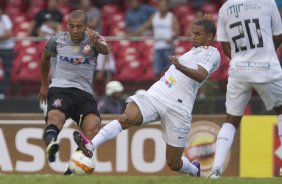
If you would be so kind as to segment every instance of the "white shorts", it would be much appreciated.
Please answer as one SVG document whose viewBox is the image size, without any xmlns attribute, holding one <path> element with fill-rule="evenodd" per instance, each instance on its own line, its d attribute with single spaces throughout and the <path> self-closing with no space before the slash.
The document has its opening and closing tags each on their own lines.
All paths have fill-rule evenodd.
<svg viewBox="0 0 282 184">
<path fill-rule="evenodd" d="M 187 143 L 188 139 L 188 135 L 190 131 L 191 127 L 191 115 L 186 112 L 182 109 L 178 108 L 174 106 L 171 106 L 156 98 L 151 96 L 147 92 L 139 95 L 135 95 L 128 97 L 127 102 L 134 101 L 138 106 L 140 110 L 143 117 L 143 124 L 148 124 L 153 122 L 160 121 L 162 129 L 162 135 L 167 144 L 176 147 L 185 147 Z"/>
<path fill-rule="evenodd" d="M 242 116 L 244 113 L 245 108 L 249 101 L 251 96 L 252 90 L 253 89 L 257 90 L 256 91 L 259 95 L 264 103 L 267 110 L 270 110 L 274 108 L 282 105 L 282 78 L 281 80 L 277 80 L 265 83 L 254 83 L 243 81 L 236 80 L 231 78 L 228 79 L 226 98 L 226 110 L 228 114 L 236 116 Z"/>
</svg>

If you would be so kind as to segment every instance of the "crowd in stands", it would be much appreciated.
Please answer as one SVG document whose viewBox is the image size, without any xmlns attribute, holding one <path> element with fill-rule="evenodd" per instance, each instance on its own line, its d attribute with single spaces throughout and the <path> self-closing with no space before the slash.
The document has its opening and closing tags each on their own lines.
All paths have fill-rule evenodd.
<svg viewBox="0 0 282 184">
<path fill-rule="evenodd" d="M 171 1 L 153 0 L 0 0 L 0 42 L 0 99 L 6 96 L 24 95 L 38 92 L 39 76 L 39 58 L 45 43 L 53 33 L 67 30 L 67 19 L 69 14 L 72 10 L 79 9 L 86 11 L 90 27 L 99 32 L 106 37 L 118 37 L 121 39 L 108 39 L 111 49 L 110 56 L 100 56 L 101 63 L 98 68 L 96 81 L 97 95 L 103 95 L 105 92 L 104 88 L 106 83 L 111 80 L 136 83 L 157 80 L 161 74 L 170 64 L 164 59 L 169 54 L 182 55 L 192 47 L 189 37 L 191 34 L 191 25 L 205 13 L 210 13 L 215 23 L 217 19 L 217 13 L 224 0 L 175 0 Z M 219 43 L 214 44 L 221 51 L 222 61 L 219 70 L 209 79 L 224 85 L 219 85 L 224 94 L 227 77 L 228 60 L 223 53 Z M 136 36 L 152 36 L 156 40 L 150 39 L 136 39 Z M 11 54 L 3 55 L 2 49 L 8 50 Z M 8 30 L 8 38 L 4 30 Z M 15 38 L 16 42 L 11 39 L 11 36 Z M 5 35 L 7 38 L 3 42 Z M 165 30 L 166 34 L 162 34 Z"/>
</svg>

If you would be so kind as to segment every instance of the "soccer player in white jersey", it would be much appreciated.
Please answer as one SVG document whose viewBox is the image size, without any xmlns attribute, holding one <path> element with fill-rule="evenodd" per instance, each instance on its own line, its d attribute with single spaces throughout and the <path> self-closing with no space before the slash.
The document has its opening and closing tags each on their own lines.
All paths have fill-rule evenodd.
<svg viewBox="0 0 282 184">
<path fill-rule="evenodd" d="M 41 86 L 39 96 L 39 101 L 45 104 L 47 100 L 48 110 L 46 118 L 47 125 L 44 134 L 43 138 L 46 144 L 46 155 L 49 162 L 55 162 L 55 155 L 59 149 L 59 145 L 56 138 L 63 127 L 66 119 L 71 118 L 76 122 L 87 137 L 91 139 L 99 131 L 101 126 L 100 115 L 97 109 L 97 105 L 93 93 L 92 83 L 98 55 L 99 53 L 108 54 L 109 48 L 104 38 L 97 33 L 87 28 L 87 18 L 85 12 L 80 10 L 76 10 L 71 12 L 68 23 L 68 32 L 60 32 L 52 37 L 47 43 L 41 58 Z M 50 57 L 56 57 L 57 61 L 54 75 L 53 76 L 51 84 L 49 85 L 48 75 L 50 67 Z"/>
<path fill-rule="evenodd" d="M 216 151 L 210 178 L 217 178 L 222 175 L 224 162 L 231 147 L 236 129 L 238 128 L 246 106 L 251 96 L 252 89 L 256 90 L 262 99 L 265 105 L 267 110 L 275 109 L 278 115 L 278 131 L 280 140 L 282 143 L 282 71 L 275 51 L 280 45 L 282 38 L 282 26 L 280 17 L 277 6 L 274 0 L 228 0 L 223 5 L 220 10 L 218 15 L 217 40 L 221 42 L 224 53 L 231 59 L 230 63 L 226 99 L 226 108 L 227 116 L 218 135 L 216 145 Z"/>
<path fill-rule="evenodd" d="M 211 46 L 216 32 L 215 24 L 210 20 L 203 19 L 195 23 L 193 27 L 193 48 L 180 57 L 170 56 L 170 60 L 172 64 L 161 79 L 152 85 L 147 92 L 137 95 L 132 96 L 127 99 L 128 104 L 124 113 L 117 119 L 104 126 L 94 138 L 90 142 L 78 132 L 74 132 L 74 139 L 85 155 L 90 157 L 94 154 L 92 152 L 102 143 L 115 137 L 124 129 L 134 126 L 144 125 L 161 120 L 162 135 L 166 143 L 166 157 L 167 163 L 170 169 L 182 173 L 190 174 L 194 176 L 200 176 L 200 163 L 197 161 L 190 162 L 187 158 L 183 156 L 183 151 L 187 143 L 188 135 L 191 128 L 191 114 L 194 102 L 199 88 L 208 77 L 219 67 L 220 61 L 220 55 L 218 50 Z"/>
</svg>

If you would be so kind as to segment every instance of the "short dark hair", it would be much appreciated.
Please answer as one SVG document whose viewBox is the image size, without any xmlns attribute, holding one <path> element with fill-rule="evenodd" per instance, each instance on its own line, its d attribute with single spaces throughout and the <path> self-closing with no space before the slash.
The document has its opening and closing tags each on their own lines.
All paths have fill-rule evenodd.
<svg viewBox="0 0 282 184">
<path fill-rule="evenodd" d="M 75 18 L 75 19 L 79 18 L 83 18 L 86 25 L 88 21 L 88 19 L 86 13 L 82 10 L 75 10 L 71 12 L 70 17 L 71 18 Z"/>
<path fill-rule="evenodd" d="M 202 19 L 197 21 L 194 23 L 194 25 L 203 26 L 206 32 L 208 33 L 212 33 L 214 38 L 216 34 L 216 27 L 213 21 L 211 20 L 206 19 Z"/>
</svg>

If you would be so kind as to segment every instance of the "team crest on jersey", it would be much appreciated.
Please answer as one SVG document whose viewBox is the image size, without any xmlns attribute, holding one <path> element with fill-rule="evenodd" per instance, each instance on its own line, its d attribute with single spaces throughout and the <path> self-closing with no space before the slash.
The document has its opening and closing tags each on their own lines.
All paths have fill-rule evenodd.
<svg viewBox="0 0 282 184">
<path fill-rule="evenodd" d="M 165 81 L 165 84 L 170 88 L 174 86 L 176 83 L 176 81 L 174 77 L 172 76 L 168 77 Z"/>
<path fill-rule="evenodd" d="M 53 100 L 53 102 L 52 106 L 53 106 L 57 108 L 62 106 L 62 100 L 64 99 L 59 98 L 57 98 Z"/>
<path fill-rule="evenodd" d="M 92 51 L 91 47 L 89 43 L 85 44 L 83 44 L 81 45 L 81 49 L 83 54 L 88 54 Z"/>
</svg>

